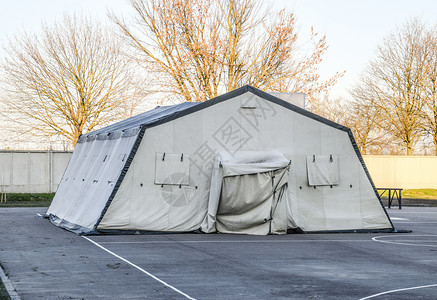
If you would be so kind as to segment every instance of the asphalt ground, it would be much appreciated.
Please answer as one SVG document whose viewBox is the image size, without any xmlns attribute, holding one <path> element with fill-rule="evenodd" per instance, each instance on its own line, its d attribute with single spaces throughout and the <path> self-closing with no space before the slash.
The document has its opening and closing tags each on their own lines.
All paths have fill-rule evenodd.
<svg viewBox="0 0 437 300">
<path fill-rule="evenodd" d="M 9 280 L 21 299 L 437 299 L 437 207 L 405 207 L 400 210 L 394 207 L 388 211 L 397 229 L 411 229 L 413 233 L 305 234 L 292 234 L 280 236 L 258 236 L 211 234 L 163 234 L 145 235 L 79 236 L 54 226 L 47 220 L 36 216 L 45 213 L 46 208 L 0 208 L 0 262 Z"/>
</svg>

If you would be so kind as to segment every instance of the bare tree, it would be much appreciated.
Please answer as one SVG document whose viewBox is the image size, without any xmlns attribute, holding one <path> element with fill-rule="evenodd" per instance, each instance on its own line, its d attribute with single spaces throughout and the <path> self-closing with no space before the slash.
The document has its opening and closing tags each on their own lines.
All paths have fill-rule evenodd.
<svg viewBox="0 0 437 300">
<path fill-rule="evenodd" d="M 432 29 L 427 31 L 424 39 L 422 51 L 425 58 L 424 86 L 424 100 L 425 108 L 423 116 L 424 116 L 424 130 L 431 135 L 433 142 L 435 155 L 437 155 L 437 26 Z"/>
<path fill-rule="evenodd" d="M 313 48 L 310 55 L 301 55 L 297 43 L 298 37 L 293 14 L 288 14 L 283 11 L 273 14 L 262 1 L 248 0 L 130 0 L 135 12 L 134 24 L 130 24 L 112 14 L 111 19 L 117 24 L 131 45 L 139 51 L 139 56 L 161 80 L 161 90 L 166 91 L 186 101 L 203 101 L 246 84 L 250 84 L 263 90 L 305 92 L 310 100 L 317 94 L 328 90 L 342 74 L 336 74 L 326 82 L 321 82 L 316 70 L 327 48 L 326 37 L 319 38 L 313 33 Z"/>
<path fill-rule="evenodd" d="M 131 116 L 141 89 L 138 79 L 131 71 L 130 62 L 122 51 L 122 44 L 109 29 L 98 24 L 85 17 L 65 16 L 62 22 L 55 22 L 53 26 L 43 25 L 41 35 L 23 34 L 10 42 L 10 46 L 6 50 L 8 55 L 1 65 L 4 73 L 3 84 L 8 96 L 5 102 L 8 112 L 7 116 L 19 124 L 20 128 L 34 135 L 47 136 L 64 136 L 74 145 L 80 135 L 110 122 Z"/>
<path fill-rule="evenodd" d="M 422 49 L 422 45 L 424 34 L 424 27 L 417 19 L 408 22 L 394 33 L 389 35 L 377 49 L 377 54 L 363 73 L 360 83 L 353 89 L 352 94 L 357 101 L 366 102 L 375 107 L 375 113 L 381 114 L 382 118 L 376 120 L 379 127 L 386 131 L 404 146 L 407 155 L 412 155 L 415 145 L 420 138 L 422 114 L 424 103 L 423 98 L 424 88 L 423 81 L 426 73 L 425 66 L 425 59 Z"/>
<path fill-rule="evenodd" d="M 312 112 L 330 120 L 350 128 L 354 134 L 355 140 L 359 149 L 362 154 L 380 154 L 384 153 L 388 142 L 388 134 L 377 125 L 381 116 L 376 107 L 367 102 L 353 101 L 349 101 L 342 98 L 332 99 L 326 96 L 313 103 Z"/>
<path fill-rule="evenodd" d="M 353 101 L 348 104 L 346 109 L 348 109 L 349 113 L 347 125 L 350 127 L 353 133 L 357 144 L 362 154 L 388 154 L 388 149 L 391 143 L 389 133 L 379 126 L 378 126 L 381 122 L 382 113 L 378 107 L 374 106 L 370 103 L 366 102 Z"/>
<path fill-rule="evenodd" d="M 334 99 L 330 98 L 329 95 L 324 95 L 323 97 L 318 99 L 314 102 L 312 104 L 310 111 L 332 121 L 338 123 L 342 125 L 349 126 L 350 115 L 349 106 L 349 102 L 343 98 L 339 97 Z"/>
</svg>

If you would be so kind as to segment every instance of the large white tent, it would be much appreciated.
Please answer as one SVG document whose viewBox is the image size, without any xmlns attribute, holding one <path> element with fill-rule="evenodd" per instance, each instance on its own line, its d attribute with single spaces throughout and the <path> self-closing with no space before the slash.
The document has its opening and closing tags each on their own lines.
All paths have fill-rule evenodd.
<svg viewBox="0 0 437 300">
<path fill-rule="evenodd" d="M 54 224 L 80 234 L 125 233 L 154 231 L 165 232 L 187 232 L 191 231 L 256 234 L 282 234 L 291 231 L 315 232 L 364 231 L 393 231 L 394 227 L 384 208 L 357 147 L 350 129 L 330 121 L 271 95 L 249 86 L 243 87 L 203 103 L 183 103 L 172 106 L 163 106 L 93 132 L 81 136 L 51 205 L 46 214 Z"/>
</svg>

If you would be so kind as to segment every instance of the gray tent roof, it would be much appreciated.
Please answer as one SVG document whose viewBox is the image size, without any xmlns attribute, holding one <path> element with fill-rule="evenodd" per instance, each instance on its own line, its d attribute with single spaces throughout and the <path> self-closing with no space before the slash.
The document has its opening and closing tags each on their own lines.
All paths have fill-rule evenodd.
<svg viewBox="0 0 437 300">
<path fill-rule="evenodd" d="M 135 128 L 146 125 L 152 124 L 164 119 L 167 117 L 172 115 L 177 112 L 181 111 L 199 104 L 199 102 L 185 102 L 179 104 L 168 106 L 159 106 L 153 109 L 132 117 L 116 123 L 94 131 L 93 131 L 83 136 L 98 134 L 114 132 L 122 130 L 127 130 Z"/>
<path fill-rule="evenodd" d="M 225 101 L 247 92 L 251 92 L 267 100 L 328 125 L 347 132 L 351 129 L 326 119 L 297 106 L 283 100 L 253 87 L 247 85 L 228 93 L 203 102 L 186 102 L 170 106 L 161 106 L 130 118 L 83 135 L 79 139 L 79 143 L 96 139 L 106 139 L 117 138 L 121 136 L 129 136 L 138 134 L 140 129 L 156 126 L 186 115 L 221 102 Z"/>
</svg>

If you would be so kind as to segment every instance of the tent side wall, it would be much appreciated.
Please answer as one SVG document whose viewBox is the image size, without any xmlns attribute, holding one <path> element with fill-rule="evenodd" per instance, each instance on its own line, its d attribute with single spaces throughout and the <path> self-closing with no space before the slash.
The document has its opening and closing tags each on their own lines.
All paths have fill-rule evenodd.
<svg viewBox="0 0 437 300">
<path fill-rule="evenodd" d="M 312 114 L 255 89 L 247 88 L 245 92 L 230 93 L 227 97 L 200 104 L 190 112 L 186 111 L 180 116 L 146 129 L 143 139 L 120 187 L 96 229 L 105 230 L 191 231 L 198 228 L 206 215 L 213 160 L 219 152 L 228 152 L 231 156 L 238 151 L 279 151 L 288 159 L 292 161 L 288 183 L 288 207 L 293 213 L 289 217 L 304 231 L 325 231 L 394 229 L 377 194 L 354 142 L 349 129 Z M 338 184 L 309 186 L 307 158 L 314 156 L 319 159 L 333 155 L 338 158 Z"/>
<path fill-rule="evenodd" d="M 180 232 L 198 229 L 206 211 L 209 188 L 209 177 L 204 175 L 196 168 L 193 155 L 202 138 L 200 123 L 186 122 L 179 123 L 182 118 L 156 127 L 146 129 L 144 136 L 130 167 L 115 197 L 97 228 L 102 231 L 109 230 L 136 230 Z M 161 177 L 171 183 L 172 178 L 179 177 L 179 173 L 189 173 L 189 184 L 169 184 L 155 183 L 157 170 L 161 172 Z M 176 166 L 188 161 L 188 170 L 182 170 Z M 189 139 L 186 135 L 187 132 L 192 133 Z M 202 116 L 204 112 L 198 112 Z"/>
<path fill-rule="evenodd" d="M 126 163 L 139 133 L 139 129 L 134 129 L 127 132 L 120 132 L 112 134 L 92 135 L 84 138 L 78 142 L 52 202 L 46 214 L 54 224 L 78 233 L 88 233 L 93 231 L 94 227 L 102 213 Z"/>
</svg>

